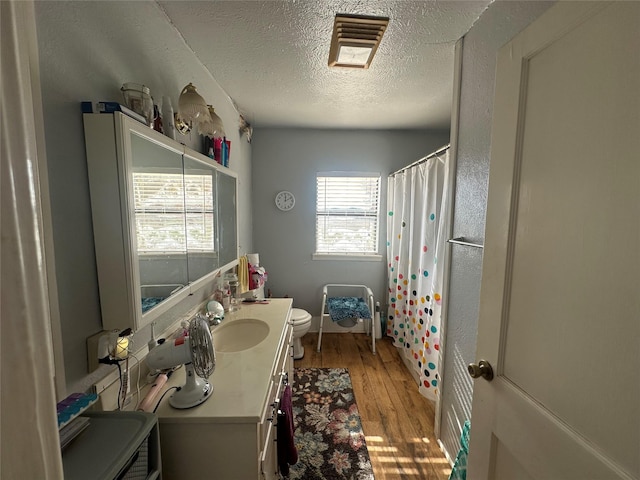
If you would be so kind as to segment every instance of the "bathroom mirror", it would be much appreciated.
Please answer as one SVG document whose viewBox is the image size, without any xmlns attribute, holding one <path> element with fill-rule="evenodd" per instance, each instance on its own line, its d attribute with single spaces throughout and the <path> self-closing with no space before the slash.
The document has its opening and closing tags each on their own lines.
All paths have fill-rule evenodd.
<svg viewBox="0 0 640 480">
<path fill-rule="evenodd" d="M 86 147 L 103 326 L 105 330 L 131 328 L 135 331 L 147 325 L 216 275 L 221 268 L 231 268 L 237 260 L 237 214 L 236 207 L 237 179 L 235 174 L 206 157 L 119 113 L 111 114 L 84 114 Z"/>
<path fill-rule="evenodd" d="M 185 230 L 185 216 L 187 200 L 187 191 L 183 171 L 183 155 L 175 150 L 154 143 L 132 131 L 130 133 L 131 143 L 133 222 L 136 234 L 132 236 L 138 261 L 139 282 L 141 314 L 144 314 L 170 296 L 188 285 L 189 279 L 187 245 L 187 236 Z"/>
</svg>

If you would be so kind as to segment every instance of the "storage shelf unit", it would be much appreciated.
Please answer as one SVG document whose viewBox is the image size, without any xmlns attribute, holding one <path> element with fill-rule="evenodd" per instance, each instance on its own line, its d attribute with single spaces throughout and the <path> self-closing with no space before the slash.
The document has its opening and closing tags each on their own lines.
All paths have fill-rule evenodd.
<svg viewBox="0 0 640 480">
<path fill-rule="evenodd" d="M 63 452 L 62 457 L 65 480 L 112 480 L 116 479 L 139 480 L 154 480 L 161 477 L 160 441 L 157 418 L 154 414 L 143 412 L 87 412 L 82 415 L 90 418 L 89 427 L 70 443 Z"/>
</svg>

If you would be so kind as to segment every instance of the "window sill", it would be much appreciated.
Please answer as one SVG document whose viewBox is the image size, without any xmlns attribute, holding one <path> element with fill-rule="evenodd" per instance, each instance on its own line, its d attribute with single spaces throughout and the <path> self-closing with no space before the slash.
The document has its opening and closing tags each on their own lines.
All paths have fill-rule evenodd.
<svg viewBox="0 0 640 480">
<path fill-rule="evenodd" d="M 312 259 L 315 260 L 352 261 L 373 261 L 378 262 L 383 260 L 383 256 L 379 254 L 354 254 L 320 253 L 312 253 Z"/>
</svg>

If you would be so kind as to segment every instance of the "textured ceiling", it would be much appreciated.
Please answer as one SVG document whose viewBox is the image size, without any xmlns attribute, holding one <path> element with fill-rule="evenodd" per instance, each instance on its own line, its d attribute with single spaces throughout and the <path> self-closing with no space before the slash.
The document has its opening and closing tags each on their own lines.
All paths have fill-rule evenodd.
<svg viewBox="0 0 640 480">
<path fill-rule="evenodd" d="M 268 1 L 157 1 L 160 6 L 200 60 L 254 126 L 292 126 L 322 128 L 433 128 L 449 128 L 452 91 L 454 47 L 491 1 L 419 1 L 275 0 Z M 338 13 L 384 16 L 391 19 L 370 69 L 328 68 L 327 62 L 334 17 Z"/>
</svg>

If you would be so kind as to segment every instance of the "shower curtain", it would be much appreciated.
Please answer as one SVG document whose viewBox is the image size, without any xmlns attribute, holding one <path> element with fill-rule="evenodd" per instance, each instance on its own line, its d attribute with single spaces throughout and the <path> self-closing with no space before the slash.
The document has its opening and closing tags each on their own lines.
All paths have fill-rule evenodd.
<svg viewBox="0 0 640 480">
<path fill-rule="evenodd" d="M 409 362 L 419 377 L 419 390 L 425 397 L 435 400 L 439 390 L 441 308 L 445 300 L 442 296 L 445 264 L 443 259 L 449 219 L 448 178 L 449 147 L 433 156 L 391 175 L 388 180 L 387 252 L 388 266 L 388 302 L 387 333 Z"/>
</svg>

